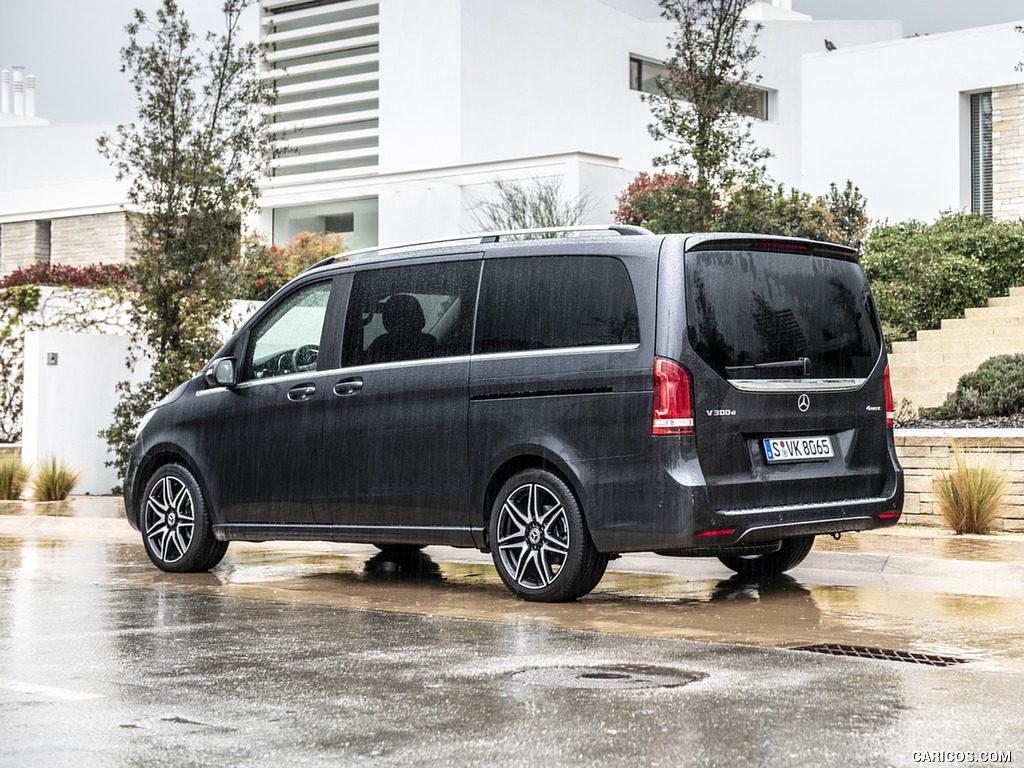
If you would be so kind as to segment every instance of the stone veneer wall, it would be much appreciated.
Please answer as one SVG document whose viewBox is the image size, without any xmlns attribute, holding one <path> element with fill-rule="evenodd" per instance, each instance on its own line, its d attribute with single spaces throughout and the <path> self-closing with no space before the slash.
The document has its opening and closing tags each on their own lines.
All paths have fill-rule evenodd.
<svg viewBox="0 0 1024 768">
<path fill-rule="evenodd" d="M 131 256 L 134 215 L 121 211 L 108 213 L 66 217 L 43 221 L 8 222 L 0 225 L 0 277 L 8 275 L 16 269 L 27 267 L 36 262 L 72 265 L 78 267 L 97 263 L 112 264 L 125 262 Z"/>
<path fill-rule="evenodd" d="M 992 157 L 993 217 L 998 220 L 1015 220 L 1024 216 L 1024 84 L 1015 84 L 992 89 Z"/>
<path fill-rule="evenodd" d="M 948 470 L 951 465 L 951 441 L 955 441 L 970 466 L 987 461 L 1006 473 L 1005 510 L 993 530 L 1024 532 L 1024 430 L 969 430 L 897 429 L 895 435 L 897 453 L 905 473 L 906 491 L 903 522 L 921 525 L 946 527 L 936 508 L 932 491 L 932 481 L 940 470 Z"/>
<path fill-rule="evenodd" d="M 10 222 L 0 225 L 0 276 L 4 276 L 19 268 L 26 268 L 39 261 L 48 261 L 50 257 L 50 234 L 51 230 L 49 221 L 25 221 L 23 222 Z"/>
<path fill-rule="evenodd" d="M 121 212 L 59 218 L 52 221 L 50 258 L 52 264 L 64 264 L 79 267 L 95 263 L 114 264 L 126 261 L 132 250 L 129 213 Z"/>
</svg>

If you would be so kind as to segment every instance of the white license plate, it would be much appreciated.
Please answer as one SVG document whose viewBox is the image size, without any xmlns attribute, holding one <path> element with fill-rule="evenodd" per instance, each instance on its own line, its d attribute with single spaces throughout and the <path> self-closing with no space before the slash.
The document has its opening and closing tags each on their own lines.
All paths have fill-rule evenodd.
<svg viewBox="0 0 1024 768">
<path fill-rule="evenodd" d="M 813 436 L 811 437 L 789 438 L 764 438 L 763 442 L 766 458 L 769 463 L 820 460 L 828 459 L 834 456 L 833 447 L 828 436 Z"/>
</svg>

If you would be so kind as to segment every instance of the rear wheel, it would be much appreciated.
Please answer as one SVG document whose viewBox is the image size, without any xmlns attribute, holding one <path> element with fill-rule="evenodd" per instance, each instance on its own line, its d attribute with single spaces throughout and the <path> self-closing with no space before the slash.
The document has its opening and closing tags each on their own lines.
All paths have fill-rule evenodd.
<svg viewBox="0 0 1024 768">
<path fill-rule="evenodd" d="M 811 550 L 815 537 L 811 535 L 792 538 L 783 540 L 780 549 L 768 554 L 748 556 L 722 556 L 718 558 L 721 563 L 743 577 L 757 579 L 777 575 L 796 567 L 804 560 Z"/>
<path fill-rule="evenodd" d="M 141 516 L 143 541 L 148 555 L 154 564 L 162 570 L 172 572 L 196 572 L 209 570 L 219 563 L 227 550 L 228 542 L 217 540 L 214 536 L 210 519 L 202 492 L 192 474 L 183 465 L 169 464 L 159 468 L 148 481 L 142 501 L 143 507 Z"/>
<path fill-rule="evenodd" d="M 518 597 L 531 601 L 556 602 L 573 600 L 590 592 L 601 579 L 609 557 L 597 551 L 592 541 L 580 508 L 572 491 L 562 479 L 547 470 L 534 469 L 521 472 L 505 483 L 494 502 L 489 525 L 489 540 L 494 564 L 504 583 Z"/>
</svg>

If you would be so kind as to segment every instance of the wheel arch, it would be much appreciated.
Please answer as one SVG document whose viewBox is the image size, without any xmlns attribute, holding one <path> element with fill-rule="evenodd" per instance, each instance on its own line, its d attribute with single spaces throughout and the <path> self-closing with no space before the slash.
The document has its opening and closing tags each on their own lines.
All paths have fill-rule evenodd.
<svg viewBox="0 0 1024 768">
<path fill-rule="evenodd" d="M 202 493 L 208 510 L 215 521 L 217 517 L 215 505 L 211 504 L 209 490 L 203 474 L 198 468 L 195 463 L 184 451 L 173 445 L 158 446 L 148 453 L 140 463 L 135 486 L 138 490 L 134 495 L 133 503 L 136 508 L 134 512 L 138 521 L 141 516 L 141 506 L 147 485 L 152 477 L 160 468 L 169 464 L 179 464 L 183 466 L 192 474 Z"/>
<path fill-rule="evenodd" d="M 521 453 L 507 459 L 492 472 L 484 491 L 479 512 L 483 528 L 483 544 L 482 551 L 489 551 L 488 533 L 492 508 L 500 490 L 506 482 L 520 472 L 531 469 L 542 469 L 550 472 L 566 483 L 575 498 L 586 524 L 586 511 L 582 501 L 579 486 L 579 478 L 566 467 L 552 458 L 538 453 Z"/>
</svg>

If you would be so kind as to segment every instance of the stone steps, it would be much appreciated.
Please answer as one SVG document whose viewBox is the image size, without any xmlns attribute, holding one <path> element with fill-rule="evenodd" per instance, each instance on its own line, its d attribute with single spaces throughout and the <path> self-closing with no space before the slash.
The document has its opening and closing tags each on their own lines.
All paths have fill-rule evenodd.
<svg viewBox="0 0 1024 768">
<path fill-rule="evenodd" d="M 1002 354 L 1024 353 L 1024 286 L 1010 288 L 1008 296 L 990 299 L 987 306 L 967 309 L 964 318 L 942 320 L 941 329 L 920 331 L 915 342 L 895 342 L 889 361 L 894 400 L 898 402 L 904 398 L 917 408 L 940 406 L 948 393 L 954 391 L 959 378 L 965 373 L 975 370 L 980 364 L 991 357 Z"/>
</svg>

